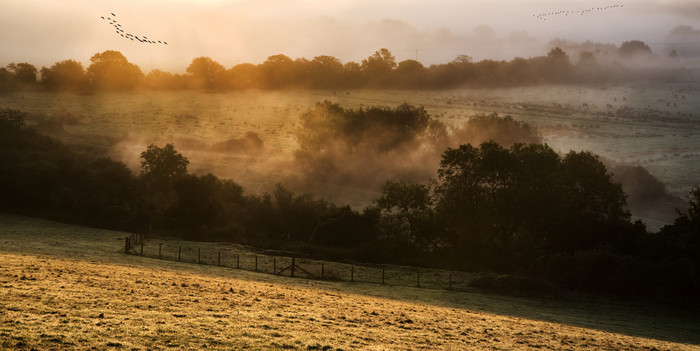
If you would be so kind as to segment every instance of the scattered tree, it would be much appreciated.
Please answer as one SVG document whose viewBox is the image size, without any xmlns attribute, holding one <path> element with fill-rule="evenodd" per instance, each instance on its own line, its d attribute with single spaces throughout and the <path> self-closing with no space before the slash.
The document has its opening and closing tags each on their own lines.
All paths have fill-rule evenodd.
<svg viewBox="0 0 700 351">
<path fill-rule="evenodd" d="M 223 77 L 223 73 L 226 69 L 222 65 L 208 57 L 198 57 L 193 60 L 186 70 L 186 71 L 192 78 L 194 82 L 194 87 L 210 89 L 221 87 L 221 83 L 220 81 Z"/>
<path fill-rule="evenodd" d="M 79 90 L 86 89 L 88 81 L 82 64 L 73 60 L 66 60 L 58 62 L 48 68 L 44 67 L 41 69 L 42 83 L 48 90 Z"/>
<path fill-rule="evenodd" d="M 97 89 L 112 90 L 116 90 L 133 89 L 142 81 L 143 74 L 139 67 L 131 63 L 118 51 L 109 50 L 93 55 L 90 60 L 91 64 L 87 70 L 87 76 L 91 84 Z"/>
</svg>

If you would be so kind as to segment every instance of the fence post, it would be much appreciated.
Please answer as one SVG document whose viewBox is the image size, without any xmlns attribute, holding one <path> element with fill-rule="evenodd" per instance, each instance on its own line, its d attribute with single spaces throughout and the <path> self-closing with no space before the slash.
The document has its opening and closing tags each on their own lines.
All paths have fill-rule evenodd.
<svg viewBox="0 0 700 351">
<path fill-rule="evenodd" d="M 240 267 L 240 254 L 237 254 L 236 264 L 236 268 L 239 269 Z"/>
<path fill-rule="evenodd" d="M 418 269 L 417 274 L 417 287 L 420 287 L 420 272 Z"/>
<path fill-rule="evenodd" d="M 384 285 L 385 283 L 385 270 L 386 269 L 382 268 L 382 283 L 380 284 Z"/>
<path fill-rule="evenodd" d="M 255 272 L 259 271 L 258 270 L 258 257 L 256 254 L 255 259 Z"/>
<path fill-rule="evenodd" d="M 276 271 L 277 273 L 277 269 L 276 258 L 273 258 L 273 274 L 277 274 Z"/>
<path fill-rule="evenodd" d="M 449 283 L 448 290 L 452 290 L 452 272 L 450 272 L 449 275 Z"/>
<path fill-rule="evenodd" d="M 321 279 L 324 279 L 324 263 L 322 263 L 321 266 Z"/>
<path fill-rule="evenodd" d="M 181 247 L 179 244 L 178 249 L 178 261 L 182 260 L 181 259 Z"/>
<path fill-rule="evenodd" d="M 351 282 L 354 282 L 354 266 L 351 266 Z"/>
<path fill-rule="evenodd" d="M 294 277 L 295 275 L 295 268 L 296 266 L 295 261 L 295 257 L 292 257 L 291 272 L 291 277 Z"/>
<path fill-rule="evenodd" d="M 198 264 L 201 264 L 201 248 L 198 247 Z"/>
<path fill-rule="evenodd" d="M 220 261 L 221 263 L 221 252 L 219 249 L 218 253 L 217 266 L 220 266 L 221 265 Z"/>
<path fill-rule="evenodd" d="M 161 258 L 162 256 L 162 243 L 160 243 L 159 246 L 159 252 L 158 257 Z"/>
<path fill-rule="evenodd" d="M 123 252 L 128 253 L 129 247 L 129 237 L 127 237 L 129 236 L 125 237 L 125 251 Z"/>
<path fill-rule="evenodd" d="M 144 245 L 143 238 L 140 242 L 141 246 L 140 255 L 143 256 Z"/>
</svg>

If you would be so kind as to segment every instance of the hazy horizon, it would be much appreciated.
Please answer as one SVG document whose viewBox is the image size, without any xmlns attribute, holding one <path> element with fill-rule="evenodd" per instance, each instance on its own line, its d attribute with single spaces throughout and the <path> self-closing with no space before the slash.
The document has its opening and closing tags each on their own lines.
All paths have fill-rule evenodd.
<svg viewBox="0 0 700 351">
<path fill-rule="evenodd" d="M 665 55 L 668 33 L 680 24 L 700 29 L 700 3 L 684 0 L 607 1 L 546 1 L 482 0 L 465 2 L 452 0 L 422 1 L 383 0 L 374 2 L 342 0 L 332 2 L 316 0 L 212 1 L 82 1 L 8 0 L 0 14 L 0 44 L 4 49 L 0 54 L 0 67 L 12 62 L 28 62 L 40 68 L 65 59 L 75 59 L 87 67 L 91 56 L 106 50 L 118 50 L 145 72 L 156 68 L 181 74 L 194 58 L 207 55 L 228 68 L 241 63 L 261 63 L 271 55 L 284 54 L 294 59 L 302 57 L 309 59 L 321 55 L 331 55 L 345 62 L 359 62 L 380 48 L 388 48 L 398 60 L 416 59 L 425 65 L 445 63 L 463 53 L 477 60 L 488 59 L 509 60 L 517 56 L 529 57 L 547 54 L 547 43 L 556 38 L 581 42 L 586 40 L 617 45 L 626 40 L 644 40 L 658 55 Z M 168 45 L 144 44 L 121 37 L 103 16 L 116 18 L 126 32 L 168 42 Z M 684 45 L 700 42 L 700 31 L 696 31 Z M 538 14 L 562 12 L 542 18 Z"/>
</svg>

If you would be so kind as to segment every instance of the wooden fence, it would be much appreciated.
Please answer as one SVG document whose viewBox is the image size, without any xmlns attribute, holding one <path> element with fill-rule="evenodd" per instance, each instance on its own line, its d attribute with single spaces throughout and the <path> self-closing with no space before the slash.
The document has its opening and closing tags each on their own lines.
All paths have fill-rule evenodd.
<svg viewBox="0 0 700 351">
<path fill-rule="evenodd" d="M 127 253 L 133 252 L 134 254 L 138 254 L 143 255 L 144 235 L 136 233 L 125 238 L 125 248 L 124 252 Z M 136 250 L 140 244 L 140 252 Z"/>
<path fill-rule="evenodd" d="M 225 267 L 298 278 L 370 283 L 386 285 L 419 287 L 424 288 L 455 290 L 470 290 L 470 281 L 477 276 L 473 273 L 401 266 L 369 265 L 324 261 L 298 257 L 258 254 L 230 248 L 204 248 L 190 244 L 185 245 L 171 242 L 150 242 L 144 246 L 145 241 L 143 235 L 135 234 L 126 238 L 125 251 L 127 253 L 168 260 L 209 265 Z"/>
</svg>

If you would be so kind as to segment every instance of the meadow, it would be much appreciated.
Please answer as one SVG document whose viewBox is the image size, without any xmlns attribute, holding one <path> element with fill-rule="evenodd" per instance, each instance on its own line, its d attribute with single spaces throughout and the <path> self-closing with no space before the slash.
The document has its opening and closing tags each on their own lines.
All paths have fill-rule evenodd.
<svg viewBox="0 0 700 351">
<path fill-rule="evenodd" d="M 670 193 L 685 198 L 691 188 L 697 185 L 700 166 L 700 85 L 693 83 L 629 83 L 585 86 L 571 85 L 481 89 L 427 90 L 365 90 L 333 91 L 329 90 L 237 91 L 219 92 L 175 91 L 117 92 L 86 94 L 38 92 L 14 92 L 0 94 L 0 106 L 28 112 L 30 122 L 43 131 L 75 145 L 108 154 L 138 171 L 140 154 L 151 142 L 160 145 L 171 143 L 191 161 L 190 170 L 197 173 L 210 172 L 220 177 L 234 179 L 251 192 L 260 192 L 291 175 L 293 152 L 298 146 L 295 137 L 299 116 L 318 102 L 329 100 L 348 108 L 381 105 L 394 107 L 404 102 L 425 108 L 430 115 L 457 127 L 475 113 L 497 113 L 511 116 L 539 128 L 546 143 L 562 153 L 585 150 L 593 152 L 610 161 L 644 166 L 665 184 Z M 377 194 L 371 191 L 361 196 L 365 199 Z M 262 148 L 245 141 L 260 141 Z M 360 201 L 352 205 L 366 205 Z"/>
<path fill-rule="evenodd" d="M 603 300 L 578 302 L 356 283 L 297 279 L 213 266 L 163 260 L 123 254 L 124 239 L 129 233 L 96 229 L 18 216 L 0 215 L 0 348 L 7 349 L 125 349 L 131 350 L 202 349 L 296 349 L 301 350 L 398 349 L 581 350 L 700 350 L 700 323 L 695 311 L 641 302 Z"/>
</svg>

